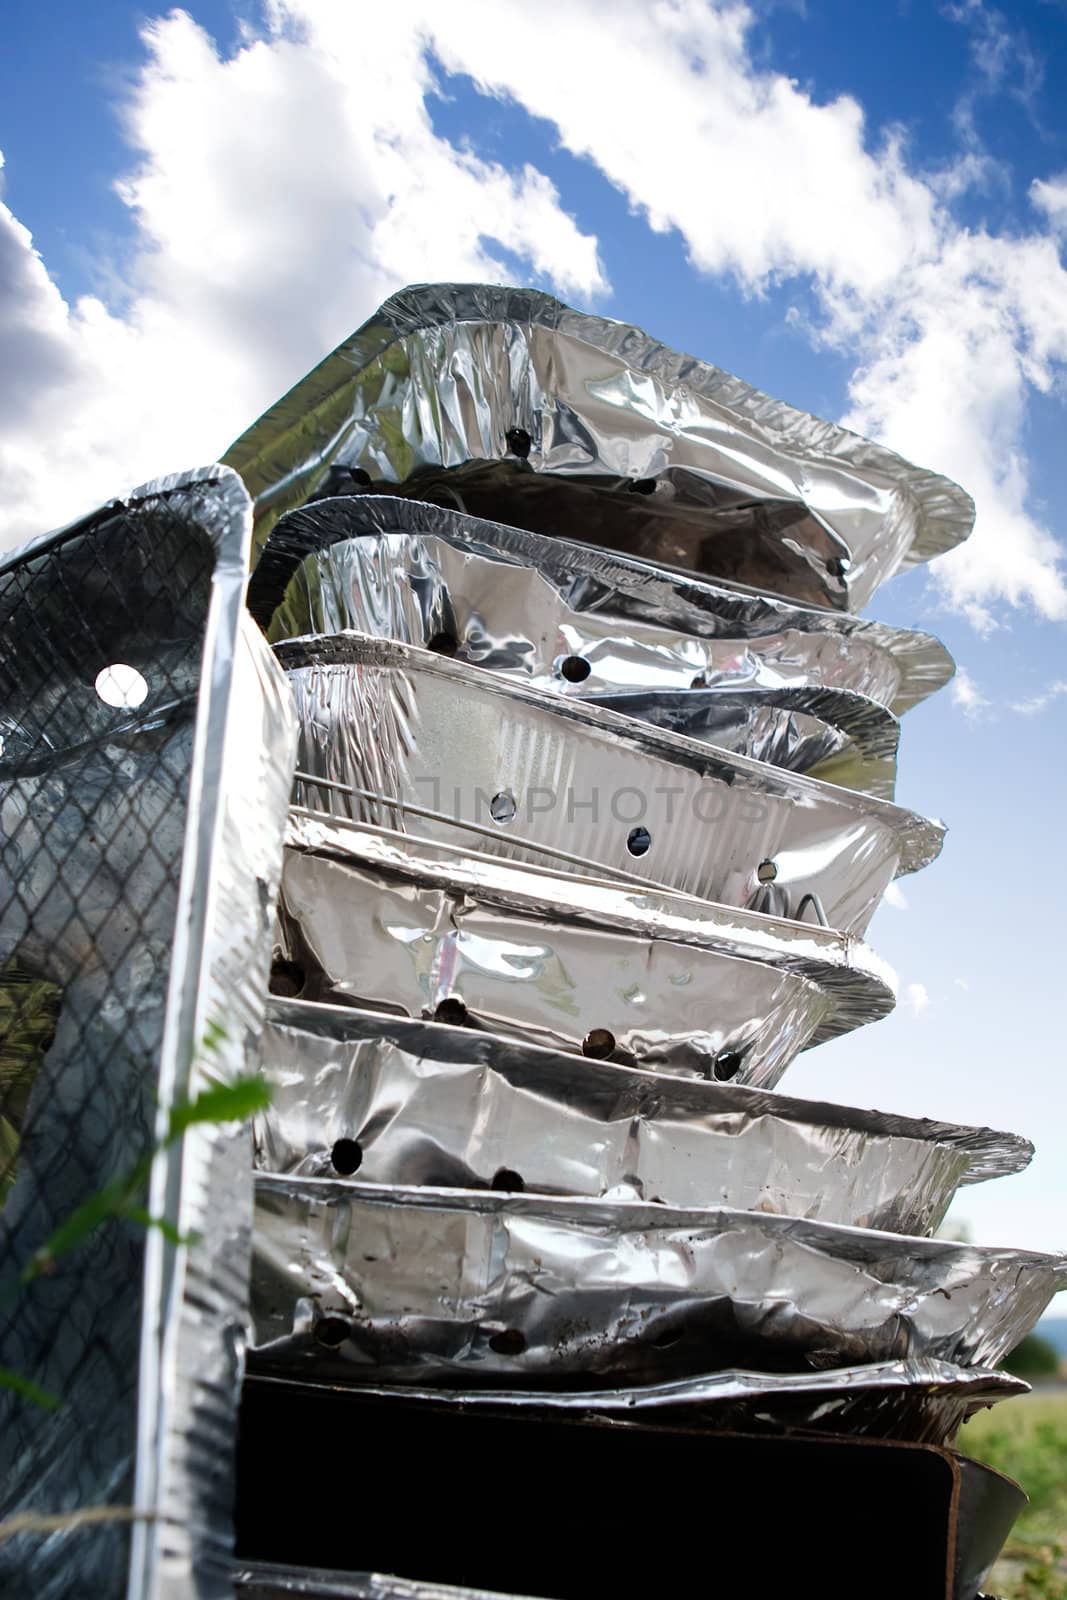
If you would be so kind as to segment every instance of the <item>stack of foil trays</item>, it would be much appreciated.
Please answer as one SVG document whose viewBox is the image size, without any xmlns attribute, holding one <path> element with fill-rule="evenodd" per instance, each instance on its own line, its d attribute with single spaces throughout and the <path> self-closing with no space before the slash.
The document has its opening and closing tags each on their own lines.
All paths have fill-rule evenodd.
<svg viewBox="0 0 1067 1600">
<path fill-rule="evenodd" d="M 938 641 L 854 615 L 894 572 L 951 548 L 970 532 L 971 502 L 954 484 L 622 326 L 572 311 L 538 292 L 454 285 L 404 291 L 262 419 L 227 455 L 255 496 L 261 549 L 248 600 L 290 679 L 301 729 L 263 1058 L 275 1095 L 256 1127 L 252 1379 L 495 1414 L 671 1420 L 687 1428 L 950 1443 L 966 1414 L 1022 1387 L 996 1368 L 1067 1279 L 1064 1258 L 932 1238 L 959 1186 L 1018 1172 L 1033 1152 L 1019 1136 L 791 1098 L 777 1087 L 797 1053 L 887 1015 L 894 979 L 861 940 L 889 884 L 937 857 L 943 829 L 893 803 L 899 716 L 948 681 L 953 664 Z"/>
</svg>

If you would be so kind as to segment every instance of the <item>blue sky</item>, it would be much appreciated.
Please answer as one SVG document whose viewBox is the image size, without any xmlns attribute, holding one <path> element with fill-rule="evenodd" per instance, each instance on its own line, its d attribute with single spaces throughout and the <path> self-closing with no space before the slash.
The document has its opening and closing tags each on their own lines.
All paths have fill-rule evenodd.
<svg viewBox="0 0 1067 1600">
<path fill-rule="evenodd" d="M 168 14 L 119 4 L 5 0 L 0 38 L 0 372 L 0 542 L 13 544 L 141 478 L 208 459 L 403 282 L 456 277 L 536 282 L 574 303 L 633 322 L 795 404 L 871 432 L 974 492 L 980 514 L 972 543 L 939 569 L 892 580 L 867 609 L 889 622 L 938 632 L 963 668 L 957 684 L 905 720 L 899 799 L 949 822 L 944 856 L 876 917 L 870 940 L 899 970 L 902 1001 L 892 1019 L 800 1059 L 784 1083 L 792 1092 L 1019 1129 L 1039 1145 L 1030 1174 L 965 1192 L 955 1216 L 988 1243 L 1067 1247 L 1067 1069 L 1059 1011 L 1067 946 L 1061 909 L 1067 719 L 1067 590 L 1059 567 L 1067 332 L 1067 5 L 1040 0 L 999 10 L 978 0 L 810 0 L 742 8 L 703 0 L 543 0 L 535 9 L 512 0 L 398 0 L 387 8 L 335 0 L 213 1 Z"/>
</svg>

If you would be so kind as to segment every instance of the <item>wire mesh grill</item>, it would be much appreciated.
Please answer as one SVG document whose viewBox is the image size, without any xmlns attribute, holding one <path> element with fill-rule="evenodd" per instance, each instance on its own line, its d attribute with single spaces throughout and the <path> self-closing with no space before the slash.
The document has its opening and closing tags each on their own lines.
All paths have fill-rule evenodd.
<svg viewBox="0 0 1067 1600">
<path fill-rule="evenodd" d="M 127 1175 L 150 1150 L 155 1128 L 158 1063 L 167 1001 L 200 671 L 216 552 L 192 499 L 178 488 L 107 508 L 0 565 L 0 1356 L 7 1386 L 0 1391 L 0 1435 L 6 1444 L 4 1510 L 58 1513 L 88 1506 L 129 1506 L 132 1492 L 144 1227 L 134 1219 L 105 1219 L 65 1254 L 49 1245 L 81 1206 Z M 81 1593 L 108 1596 L 124 1592 L 129 1524 L 103 1523 L 78 1549 Z M 43 1593 L 48 1580 L 48 1547 L 15 1538 L 0 1546 L 4 1593 Z"/>
</svg>

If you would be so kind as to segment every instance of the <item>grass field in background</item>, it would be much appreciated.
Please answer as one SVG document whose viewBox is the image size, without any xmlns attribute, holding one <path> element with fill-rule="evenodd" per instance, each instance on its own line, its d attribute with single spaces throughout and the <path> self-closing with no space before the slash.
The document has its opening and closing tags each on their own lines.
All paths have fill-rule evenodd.
<svg viewBox="0 0 1067 1600">
<path fill-rule="evenodd" d="M 987 1593 L 1009 1600 L 1067 1600 L 1067 1390 L 1056 1389 L 1005 1402 L 983 1412 L 966 1424 L 957 1441 L 957 1448 L 1017 1480 L 1030 1499 L 986 1585 Z"/>
</svg>

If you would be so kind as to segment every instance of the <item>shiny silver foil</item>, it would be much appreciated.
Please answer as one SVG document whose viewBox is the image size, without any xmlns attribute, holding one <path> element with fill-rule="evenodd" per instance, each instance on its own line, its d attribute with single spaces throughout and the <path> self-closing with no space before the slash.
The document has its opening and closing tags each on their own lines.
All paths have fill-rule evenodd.
<svg viewBox="0 0 1067 1600">
<path fill-rule="evenodd" d="M 651 1200 L 682 1208 L 715 1205 L 916 1234 L 930 1232 L 940 1222 L 959 1184 L 1022 1169 L 1032 1148 L 1016 1136 L 798 1100 L 726 1084 L 679 1082 L 611 1063 L 580 1059 L 468 1030 L 274 998 L 263 1040 L 262 1065 L 273 1088 L 272 1103 L 253 1126 L 257 1167 L 274 1173 L 319 1177 L 358 1174 L 360 1182 L 505 1190 Z"/>
<path fill-rule="evenodd" d="M 281 1600 L 290 1595 L 307 1597 L 311 1600 L 536 1600 L 536 1597 L 516 1595 L 512 1590 L 506 1597 L 499 1591 L 478 1590 L 381 1574 L 350 1572 L 334 1572 L 256 1562 L 239 1564 L 233 1575 L 235 1589 L 242 1600 Z"/>
<path fill-rule="evenodd" d="M 431 535 L 395 534 L 347 539 L 306 557 L 273 615 L 269 635 L 277 639 L 349 630 L 431 648 L 546 690 L 588 700 L 709 744 L 892 800 L 899 728 L 890 710 L 864 693 L 822 681 L 819 645 L 836 644 L 826 633 L 781 635 L 754 639 L 690 637 L 599 610 L 571 612 L 556 589 L 537 570 Z M 417 512 L 419 521 L 448 516 L 475 542 L 487 525 L 410 501 L 327 501 L 324 507 L 393 505 L 402 524 L 405 511 Z M 317 505 L 286 519 L 307 521 L 321 511 Z M 873 664 L 887 669 L 896 665 L 881 652 Z M 275 530 L 274 543 L 284 534 L 285 522 Z"/>
<path fill-rule="evenodd" d="M 844 1432 L 855 1437 L 903 1439 L 940 1445 L 949 1444 L 968 1415 L 1006 1399 L 1030 1392 L 1028 1383 L 1005 1372 L 922 1358 L 821 1371 L 774 1373 L 731 1370 L 637 1387 L 616 1389 L 453 1389 L 392 1385 L 359 1384 L 360 1393 L 397 1402 L 496 1411 L 503 1415 L 525 1412 L 547 1417 L 570 1414 L 609 1419 L 615 1425 L 661 1423 L 704 1430 Z M 255 1381 L 271 1386 L 288 1380 L 266 1378 Z"/>
<path fill-rule="evenodd" d="M 282 956 L 294 965 L 287 992 L 410 1015 L 442 1015 L 461 1002 L 470 1025 L 541 1042 L 614 1054 L 622 1044 L 645 1065 L 771 1084 L 803 1045 L 835 1036 L 887 1014 L 893 1003 L 892 975 L 867 948 L 850 936 L 690 899 L 550 874 L 397 834 L 291 813 L 279 909 Z"/>
<path fill-rule="evenodd" d="M 6 669 L 18 690 L 4 705 L 0 859 L 1 951 L 58 985 L 62 995 L 58 1030 L 34 1089 L 16 1179 L 3 1211 L 7 1261 L 22 1262 L 90 1193 L 131 1169 L 163 1131 L 174 1102 L 205 1085 L 255 1071 L 295 730 L 286 681 L 243 608 L 252 505 L 235 473 L 217 466 L 153 481 L 74 526 L 6 558 L 3 571 L 36 574 L 30 637 L 13 631 L 28 608 L 6 615 Z M 175 1247 L 157 1230 L 109 1222 L 24 1292 L 4 1329 L 1 1361 L 61 1396 L 52 1414 L 5 1393 L 6 1509 L 54 1512 L 107 1503 L 136 1504 L 136 1519 L 7 1541 L 0 1551 L 5 1596 L 214 1597 L 226 1567 L 231 1535 L 230 1483 L 251 1230 L 247 1135 L 205 1123 L 154 1159 L 147 1205 L 189 1231 L 189 1243 Z M 117 659 L 143 670 L 148 696 L 136 709 L 107 706 L 92 688 L 96 668 Z M 48 636 L 68 614 L 82 618 L 73 638 Z"/>
<path fill-rule="evenodd" d="M 474 1026 L 564 1050 L 583 1050 L 667 1072 L 774 1084 L 826 1016 L 831 1002 L 813 983 L 791 972 L 728 955 L 603 929 L 590 920 L 581 925 L 519 918 L 448 891 L 423 890 L 303 852 L 287 857 L 281 903 L 280 937 L 284 957 L 299 975 L 301 994 L 414 1017 L 460 1017 Z"/>
<path fill-rule="evenodd" d="M 518 860 L 552 866 L 566 860 L 592 875 L 636 878 L 706 899 L 798 919 L 807 916 L 844 931 L 862 933 L 892 879 L 928 865 L 939 852 L 944 829 L 891 804 L 701 744 L 594 705 L 555 696 L 410 646 L 345 633 L 281 643 L 276 652 L 290 673 L 301 731 L 298 798 L 321 811 L 379 823 Z"/>
<path fill-rule="evenodd" d="M 799 599 L 856 611 L 893 572 L 951 549 L 971 532 L 974 505 L 958 486 L 832 424 L 774 400 L 719 369 L 665 348 L 636 328 L 575 311 L 536 291 L 480 285 L 437 284 L 412 287 L 394 296 L 356 333 L 273 406 L 226 453 L 255 496 L 261 541 L 278 515 L 327 489 L 342 467 L 482 516 L 629 552 L 662 564 L 735 579 Z"/>
<path fill-rule="evenodd" d="M 929 635 L 818 607 L 800 606 L 740 585 L 705 581 L 560 538 L 551 538 L 414 500 L 364 495 L 328 498 L 290 513 L 276 524 L 249 583 L 249 607 L 271 640 L 348 629 L 414 642 L 441 634 L 450 635 L 462 660 L 526 676 L 534 685 L 563 693 L 646 688 L 683 689 L 701 676 L 712 690 L 830 690 L 874 701 L 898 717 L 950 681 L 955 665 L 941 642 Z M 580 654 L 591 667 L 587 683 L 572 684 L 557 671 L 557 655 Z M 554 632 L 559 633 L 559 651 L 546 647 Z"/>
<path fill-rule="evenodd" d="M 1067 1279 L 1067 1257 L 952 1243 L 735 1210 L 684 1210 L 633 1202 L 383 1186 L 261 1173 L 257 1177 L 253 1312 L 256 1369 L 280 1376 L 467 1387 L 606 1387 L 653 1383 L 736 1367 L 793 1372 L 920 1358 L 991 1368 L 1019 1342 Z"/>
<path fill-rule="evenodd" d="M 232 1460 L 245 1337 L 252 1222 L 248 1177 L 248 1129 L 199 1123 L 155 1158 L 150 1186 L 150 1210 L 173 1218 L 186 1244 L 175 1247 L 157 1230 L 149 1235 L 145 1267 L 145 1303 L 141 1358 L 136 1505 L 155 1514 L 135 1525 L 130 1591 L 149 1600 L 212 1600 L 229 1580 L 232 1551 L 232 1482 L 224 1466 Z M 198 801 L 191 808 L 184 849 L 190 866 L 181 881 L 171 987 L 159 1082 L 161 1130 L 173 1105 L 212 1086 L 261 1071 L 261 1033 L 296 733 L 289 686 L 244 607 L 248 526 L 225 550 L 226 612 L 214 618 L 214 651 L 206 660 L 190 793 Z"/>
</svg>

